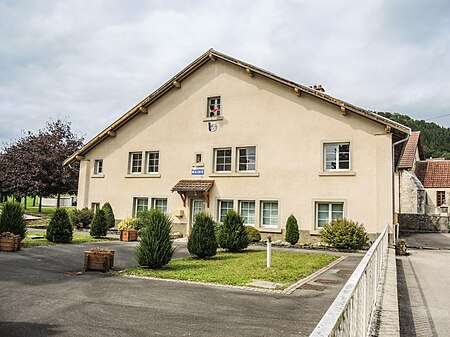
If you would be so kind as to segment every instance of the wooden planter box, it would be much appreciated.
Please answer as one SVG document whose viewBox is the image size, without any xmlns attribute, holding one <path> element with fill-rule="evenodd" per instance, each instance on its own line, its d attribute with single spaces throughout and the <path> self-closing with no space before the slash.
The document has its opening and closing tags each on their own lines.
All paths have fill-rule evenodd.
<svg viewBox="0 0 450 337">
<path fill-rule="evenodd" d="M 20 249 L 20 243 L 21 241 L 20 236 L 16 236 L 14 237 L 9 238 L 5 237 L 0 237 L 0 251 L 13 252 L 19 251 Z"/>
<path fill-rule="evenodd" d="M 114 251 L 103 252 L 101 251 L 99 252 L 85 251 L 84 256 L 84 271 L 93 270 L 99 270 L 105 272 L 113 267 L 114 263 Z"/>
<path fill-rule="evenodd" d="M 136 230 L 124 230 L 120 231 L 120 240 L 123 241 L 137 241 L 138 235 L 138 231 Z"/>
</svg>

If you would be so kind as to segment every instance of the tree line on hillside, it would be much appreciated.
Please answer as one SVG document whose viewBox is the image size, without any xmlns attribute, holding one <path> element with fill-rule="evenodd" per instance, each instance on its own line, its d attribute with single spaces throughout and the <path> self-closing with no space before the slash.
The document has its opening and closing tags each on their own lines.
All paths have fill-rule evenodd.
<svg viewBox="0 0 450 337">
<path fill-rule="evenodd" d="M 435 123 L 422 120 L 415 120 L 408 116 L 397 113 L 383 112 L 378 112 L 378 114 L 382 116 L 404 125 L 412 129 L 412 131 L 420 131 L 421 144 L 426 158 L 434 157 L 432 158 L 441 158 L 450 159 L 450 128 L 443 127 Z"/>
<path fill-rule="evenodd" d="M 79 165 L 75 164 L 63 166 L 63 161 L 81 147 L 84 139 L 71 131 L 71 123 L 59 120 L 47 122 L 45 128 L 40 130 L 36 134 L 30 131 L 18 139 L 4 146 L 0 151 L 0 202 L 6 201 L 8 196 L 13 196 L 18 202 L 22 198 L 39 196 L 41 201 L 42 197 L 57 196 L 59 205 L 59 195 L 76 192 L 78 179 Z M 39 202 L 39 211 L 41 211 L 41 202 Z"/>
</svg>

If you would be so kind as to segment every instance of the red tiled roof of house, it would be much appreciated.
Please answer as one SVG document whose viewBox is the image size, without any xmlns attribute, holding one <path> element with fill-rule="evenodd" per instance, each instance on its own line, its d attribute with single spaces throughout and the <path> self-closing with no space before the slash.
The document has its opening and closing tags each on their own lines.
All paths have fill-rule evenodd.
<svg viewBox="0 0 450 337">
<path fill-rule="evenodd" d="M 182 192 L 203 192 L 207 191 L 213 186 L 214 182 L 214 180 L 194 180 L 182 179 L 184 180 L 180 180 L 172 189 L 172 193 L 173 191 Z"/>
<path fill-rule="evenodd" d="M 410 169 L 413 167 L 415 158 L 416 151 L 419 150 L 419 155 L 421 159 L 423 159 L 422 150 L 421 151 L 420 140 L 420 131 L 415 131 L 413 132 L 412 132 L 403 152 L 398 167 L 400 169 Z"/>
<path fill-rule="evenodd" d="M 436 161 L 428 160 L 426 161 L 421 161 L 416 163 L 415 173 L 418 178 L 422 183 L 425 188 L 450 188 L 450 160 L 440 160 Z"/>
</svg>

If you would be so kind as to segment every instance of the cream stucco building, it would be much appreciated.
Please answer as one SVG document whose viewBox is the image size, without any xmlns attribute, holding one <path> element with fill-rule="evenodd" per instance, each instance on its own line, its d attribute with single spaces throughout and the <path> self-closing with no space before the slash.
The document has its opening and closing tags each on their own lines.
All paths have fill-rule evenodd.
<svg viewBox="0 0 450 337">
<path fill-rule="evenodd" d="M 393 152 L 400 153 L 403 143 L 393 147 L 394 143 L 406 138 L 410 132 L 408 128 L 370 112 L 334 98 L 322 92 L 287 80 L 211 49 L 205 53 L 98 135 L 67 160 L 65 164 L 80 161 L 78 208 L 93 207 L 109 200 L 118 219 L 135 215 L 140 209 L 161 208 L 173 216 L 175 230 L 188 236 L 194 215 L 203 209 L 219 220 L 230 208 L 240 212 L 248 225 L 254 226 L 265 234 L 282 237 L 287 217 L 293 213 L 299 221 L 302 242 L 313 240 L 319 229 L 334 217 L 346 217 L 364 224 L 368 232 L 374 235 L 382 230 L 386 224 L 392 224 L 394 207 Z"/>
</svg>

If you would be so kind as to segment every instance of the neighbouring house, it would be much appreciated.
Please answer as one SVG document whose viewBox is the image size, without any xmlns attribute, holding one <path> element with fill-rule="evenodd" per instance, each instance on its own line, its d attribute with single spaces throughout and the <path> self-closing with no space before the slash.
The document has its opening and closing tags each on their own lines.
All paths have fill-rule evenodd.
<svg viewBox="0 0 450 337">
<path fill-rule="evenodd" d="M 234 209 L 242 215 L 247 225 L 256 227 L 264 237 L 270 233 L 275 239 L 284 237 L 285 222 L 291 213 L 298 219 L 302 242 L 314 241 L 320 229 L 332 219 L 346 217 L 362 223 L 373 238 L 388 224 L 392 225 L 394 208 L 394 170 L 410 132 L 409 128 L 326 94 L 321 86 L 311 88 L 285 79 L 274 74 L 210 49 L 87 143 L 67 160 L 65 164 L 80 161 L 78 208 L 90 207 L 110 201 L 117 219 L 136 215 L 139 211 L 157 207 L 173 216 L 173 230 L 189 235 L 195 214 L 202 211 L 210 212 L 217 221 L 221 221 L 229 210 Z"/>
<path fill-rule="evenodd" d="M 416 176 L 420 180 L 424 187 L 426 192 L 425 206 L 426 212 L 429 215 L 445 213 L 448 209 L 448 203 L 450 199 L 450 160 L 446 160 L 442 158 L 434 158 L 421 161 L 416 163 L 415 172 Z"/>
<path fill-rule="evenodd" d="M 400 231 L 406 232 L 409 231 L 447 231 L 449 219 L 448 214 L 448 202 L 450 195 L 450 161 L 442 158 L 431 158 L 425 160 L 420 140 L 420 132 L 416 131 L 412 132 L 403 152 L 398 167 L 397 176 L 400 194 L 398 194 L 399 202 L 399 217 Z"/>
</svg>

